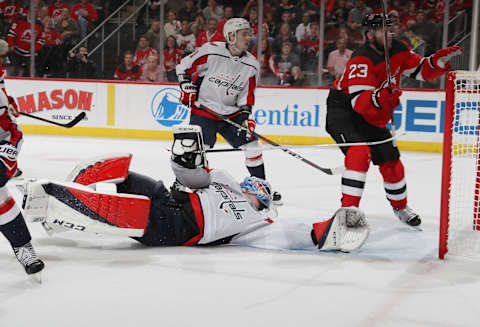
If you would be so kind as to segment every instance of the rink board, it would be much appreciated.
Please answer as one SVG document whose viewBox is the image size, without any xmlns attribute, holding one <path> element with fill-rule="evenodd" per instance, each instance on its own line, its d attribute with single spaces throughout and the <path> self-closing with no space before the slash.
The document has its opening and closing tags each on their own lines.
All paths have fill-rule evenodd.
<svg viewBox="0 0 480 327">
<path fill-rule="evenodd" d="M 189 109 L 178 102 L 180 91 L 176 84 L 130 83 L 114 81 L 98 81 L 7 78 L 7 92 L 15 97 L 21 111 L 62 123 L 68 122 L 81 112 L 86 112 L 86 119 L 78 124 L 75 128 L 67 129 L 55 126 L 25 117 L 19 119 L 25 133 L 35 134 L 148 139 L 166 140 L 171 138 L 171 127 L 180 124 L 185 124 L 189 119 Z M 283 144 L 304 145 L 334 143 L 325 130 L 326 104 L 329 89 L 312 87 L 304 88 L 259 87 L 256 92 L 256 104 L 253 111 L 257 121 L 257 132 Z M 398 145 L 403 150 L 434 152 L 440 152 L 442 147 L 445 98 L 445 92 L 440 90 L 404 90 L 401 100 L 401 104 L 395 111 L 396 128 L 400 135 Z"/>
</svg>

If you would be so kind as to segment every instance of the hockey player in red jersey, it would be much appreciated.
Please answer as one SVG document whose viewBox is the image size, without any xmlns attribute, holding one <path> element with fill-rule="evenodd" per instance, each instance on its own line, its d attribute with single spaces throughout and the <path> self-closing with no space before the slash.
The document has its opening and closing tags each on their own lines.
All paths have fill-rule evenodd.
<svg viewBox="0 0 480 327">
<path fill-rule="evenodd" d="M 382 27 L 383 15 L 373 14 L 365 17 L 364 24 L 367 28 L 366 35 L 366 43 L 353 53 L 342 76 L 333 83 L 327 101 L 327 117 L 326 128 L 328 132 L 337 143 L 365 142 L 386 140 L 392 136 L 386 125 L 390 121 L 393 110 L 400 104 L 400 94 L 399 86 L 400 74 L 419 80 L 428 80 L 440 77 L 451 69 L 449 61 L 454 56 L 461 54 L 462 48 L 455 46 L 439 50 L 430 57 L 422 57 L 408 50 L 404 43 L 388 33 L 387 42 L 389 48 L 392 90 L 387 89 L 387 74 L 384 53 L 384 32 Z M 384 181 L 385 192 L 396 216 L 403 222 L 411 226 L 417 226 L 421 224 L 420 216 L 407 205 L 407 192 L 405 175 L 398 148 L 392 141 L 376 145 L 344 146 L 340 148 L 345 155 L 345 169 L 342 179 L 342 207 L 359 206 L 370 162 L 378 166 Z M 387 16 L 386 24 L 390 30 L 390 20 Z"/>
<path fill-rule="evenodd" d="M 216 144 L 217 132 L 221 134 L 229 144 L 236 148 L 241 147 L 245 149 L 245 163 L 249 173 L 253 176 L 265 179 L 265 170 L 261 151 L 254 149 L 259 147 L 258 140 L 243 131 L 239 132 L 236 128 L 200 108 L 203 106 L 238 123 L 243 125 L 253 132 L 255 128 L 256 123 L 252 113 L 252 108 L 255 102 L 255 89 L 258 81 L 259 71 L 259 64 L 255 57 L 247 51 L 251 38 L 250 24 L 244 18 L 232 18 L 225 23 L 223 32 L 226 42 L 208 42 L 188 56 L 184 57 L 181 62 L 176 68 L 181 90 L 181 102 L 191 107 L 190 124 L 201 126 L 205 143 L 208 147 L 212 147 Z M 274 201 L 280 204 L 281 196 L 278 192 L 274 192 Z"/>
<path fill-rule="evenodd" d="M 313 224 L 284 220 L 272 221 L 276 216 L 275 206 L 272 202 L 272 192 L 268 181 L 255 177 L 247 177 L 240 184 L 226 171 L 218 169 L 208 169 L 200 127 L 192 125 L 174 127 L 174 139 L 170 164 L 178 181 L 169 192 L 162 182 L 128 170 L 132 155 L 121 155 L 91 159 L 77 166 L 67 178 L 71 183 L 48 181 L 27 183 L 24 205 L 26 219 L 41 222 L 50 234 L 63 230 L 129 236 L 148 246 L 182 246 L 230 244 L 273 249 L 306 249 L 335 250 L 349 252 L 360 248 L 368 237 L 369 229 L 363 214 L 357 208 L 340 208 L 332 218 Z"/>
<path fill-rule="evenodd" d="M 21 211 L 10 194 L 6 185 L 9 179 L 13 177 L 17 170 L 17 159 L 22 143 L 22 133 L 15 119 L 19 115 L 17 106 L 13 98 L 6 94 L 4 78 L 5 72 L 3 68 L 0 68 L 0 135 L 2 135 L 0 141 L 0 231 L 10 243 L 17 258 L 24 268 L 27 274 L 34 274 L 40 271 L 44 268 L 44 263 L 39 259 L 34 250 L 31 243 L 31 236 L 28 229 Z M 8 52 L 7 42 L 0 40 L 0 58 L 6 56 Z"/>
</svg>

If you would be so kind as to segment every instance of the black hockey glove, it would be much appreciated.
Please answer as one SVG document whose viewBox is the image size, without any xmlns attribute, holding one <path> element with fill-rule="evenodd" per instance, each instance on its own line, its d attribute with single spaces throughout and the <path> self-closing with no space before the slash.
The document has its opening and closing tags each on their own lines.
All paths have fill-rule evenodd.
<svg viewBox="0 0 480 327">
<path fill-rule="evenodd" d="M 239 136 L 244 138 L 248 141 L 252 141 L 254 137 L 252 133 L 254 132 L 256 126 L 256 122 L 252 115 L 252 106 L 244 105 L 240 107 L 240 121 L 241 125 L 247 129 L 248 129 L 248 133 L 246 130 L 239 130 L 238 133 Z"/>
</svg>

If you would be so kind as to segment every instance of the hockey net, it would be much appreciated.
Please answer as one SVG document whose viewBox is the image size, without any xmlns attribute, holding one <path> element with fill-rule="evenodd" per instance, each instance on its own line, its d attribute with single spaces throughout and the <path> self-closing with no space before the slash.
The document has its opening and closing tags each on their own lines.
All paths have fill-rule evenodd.
<svg viewBox="0 0 480 327">
<path fill-rule="evenodd" d="M 447 80 L 447 88 L 445 108 L 445 118 L 442 177 L 440 234 L 439 241 L 439 256 L 442 260 L 448 252 L 449 256 L 480 259 L 480 142 L 479 138 L 480 116 L 480 72 L 457 71 L 449 73 Z"/>
</svg>

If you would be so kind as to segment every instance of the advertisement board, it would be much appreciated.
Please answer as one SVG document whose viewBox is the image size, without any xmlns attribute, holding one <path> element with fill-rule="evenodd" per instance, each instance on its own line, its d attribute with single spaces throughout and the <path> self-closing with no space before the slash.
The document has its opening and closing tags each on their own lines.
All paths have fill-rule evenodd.
<svg viewBox="0 0 480 327">
<path fill-rule="evenodd" d="M 165 139 L 171 138 L 171 127 L 178 124 L 184 124 L 189 121 L 190 109 L 179 102 L 180 92 L 178 86 L 173 84 L 131 83 L 108 81 L 85 81 L 8 78 L 7 83 L 7 90 L 17 101 L 21 111 L 59 122 L 64 123 L 72 119 L 81 112 L 86 112 L 86 119 L 73 128 L 66 131 L 43 122 L 24 117 L 20 121 L 26 133 L 114 137 Z M 327 88 L 299 88 L 259 87 L 255 93 L 256 100 L 254 112 L 257 123 L 257 132 L 271 137 L 278 142 L 286 144 L 320 144 L 333 142 L 325 131 Z M 404 90 L 401 100 L 401 104 L 395 111 L 396 129 L 399 135 L 400 148 L 424 151 L 440 151 L 442 143 L 445 99 L 445 92 L 437 90 Z"/>
</svg>

